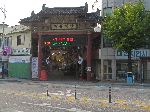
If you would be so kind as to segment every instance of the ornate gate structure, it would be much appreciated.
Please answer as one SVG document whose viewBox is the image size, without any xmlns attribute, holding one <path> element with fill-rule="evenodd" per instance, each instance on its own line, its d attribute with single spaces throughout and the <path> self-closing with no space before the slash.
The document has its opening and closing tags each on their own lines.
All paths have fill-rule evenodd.
<svg viewBox="0 0 150 112">
<path fill-rule="evenodd" d="M 60 73 L 67 74 L 75 74 L 75 76 L 81 76 L 87 80 L 91 80 L 92 66 L 92 59 L 95 57 L 91 54 L 99 48 L 94 46 L 99 44 L 91 44 L 93 43 L 95 39 L 99 38 L 100 41 L 100 33 L 98 33 L 94 32 L 94 27 L 96 27 L 100 19 L 100 10 L 96 10 L 98 11 L 92 13 L 88 13 L 88 5 L 89 4 L 85 3 L 85 6 L 75 7 L 61 7 L 51 8 L 45 7 L 45 4 L 43 4 L 42 9 L 39 13 L 35 14 L 32 10 L 31 16 L 23 19 L 21 19 L 20 24 L 22 24 L 30 27 L 32 31 L 32 56 L 34 57 L 38 57 L 38 73 L 40 77 L 40 75 L 42 70 L 45 69 L 48 73 L 49 78 L 53 78 L 51 76 L 57 72 L 57 73 L 62 74 Z M 98 56 L 98 51 L 97 54 Z"/>
</svg>

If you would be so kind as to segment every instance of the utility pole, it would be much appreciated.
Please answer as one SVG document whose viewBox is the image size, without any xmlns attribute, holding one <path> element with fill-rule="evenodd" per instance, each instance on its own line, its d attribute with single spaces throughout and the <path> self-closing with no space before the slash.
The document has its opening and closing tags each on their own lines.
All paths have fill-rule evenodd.
<svg viewBox="0 0 150 112">
<path fill-rule="evenodd" d="M 2 34 L 3 32 L 2 37 L 1 46 L 4 53 L 4 32 L 5 22 L 1 22 L 3 23 L 3 30 Z M 4 21 L 6 18 L 6 12 L 8 11 L 4 10 L 6 9 L 1 7 L 0 9 L 2 12 L 4 16 Z M 4 66 L 2 61 L 2 78 L 4 78 Z"/>
</svg>

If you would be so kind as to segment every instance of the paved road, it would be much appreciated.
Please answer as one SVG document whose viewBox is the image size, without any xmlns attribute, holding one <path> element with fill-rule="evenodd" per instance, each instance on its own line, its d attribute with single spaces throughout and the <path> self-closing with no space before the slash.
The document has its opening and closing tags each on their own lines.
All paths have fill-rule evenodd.
<svg viewBox="0 0 150 112">
<path fill-rule="evenodd" d="M 136 86 L 115 86 L 117 85 L 112 86 L 111 91 L 111 102 L 113 103 L 109 103 L 109 96 L 108 98 L 109 90 L 109 85 L 107 84 L 98 84 L 86 86 L 90 83 L 72 83 L 52 82 L 51 83 L 47 82 L 30 81 L 12 82 L 0 81 L 0 112 L 105 112 L 123 112 L 121 111 L 130 112 L 149 112 L 150 110 L 150 87 Z M 76 98 L 78 99 L 75 99 L 75 84 L 76 84 Z"/>
</svg>

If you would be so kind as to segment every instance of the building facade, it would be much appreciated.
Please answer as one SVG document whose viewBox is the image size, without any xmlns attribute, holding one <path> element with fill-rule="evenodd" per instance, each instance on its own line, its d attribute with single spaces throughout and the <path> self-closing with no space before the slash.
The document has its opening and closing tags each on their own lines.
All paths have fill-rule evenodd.
<svg viewBox="0 0 150 112">
<path fill-rule="evenodd" d="M 10 49 L 11 43 L 11 38 L 5 37 L 6 31 L 5 29 L 9 28 L 8 27 L 8 25 L 6 24 L 0 24 L 0 77 L 3 77 L 3 72 L 7 70 L 8 69 L 8 65 L 9 55 L 11 52 L 11 47 Z"/>
<path fill-rule="evenodd" d="M 2 70 L 3 69 L 7 70 L 7 76 L 10 77 L 26 78 L 30 78 L 31 72 L 30 66 L 31 48 L 31 33 L 30 28 L 22 25 L 15 25 L 17 26 L 5 27 L 4 29 L 4 33 L 3 37 L 1 41 L 2 45 L 1 48 L 2 66 Z M 5 75 L 6 77 L 6 74 Z"/>
<path fill-rule="evenodd" d="M 99 79 L 112 80 L 124 80 L 126 76 L 125 75 L 126 71 L 127 73 L 127 56 L 128 54 L 122 51 L 116 50 L 118 49 L 113 49 L 110 43 L 106 41 L 105 40 L 102 35 L 101 42 L 101 48 L 99 52 L 100 55 L 99 59 L 101 59 L 100 68 L 101 68 L 100 70 Z M 142 48 L 137 50 L 133 50 L 132 53 L 132 62 L 133 72 L 135 76 L 135 79 L 140 81 L 141 80 L 150 80 L 150 63 L 148 59 L 149 56 L 150 58 L 150 48 L 147 46 L 144 47 L 146 48 Z M 102 15 L 103 17 L 108 16 L 112 14 L 114 9 L 123 5 L 124 3 L 129 2 L 134 3 L 140 1 L 138 0 L 102 0 Z M 148 0 L 143 0 L 145 7 L 148 11 L 150 8 L 148 4 L 150 4 L 150 1 Z M 143 58 L 145 59 L 147 60 L 143 60 Z"/>
</svg>

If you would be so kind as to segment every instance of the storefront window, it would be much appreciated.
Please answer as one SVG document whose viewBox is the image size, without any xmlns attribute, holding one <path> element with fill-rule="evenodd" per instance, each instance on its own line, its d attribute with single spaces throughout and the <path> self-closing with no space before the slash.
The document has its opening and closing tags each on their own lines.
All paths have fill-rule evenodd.
<svg viewBox="0 0 150 112">
<path fill-rule="evenodd" d="M 104 63 L 104 78 L 107 79 L 112 79 L 112 61 L 110 60 L 105 60 Z"/>
<path fill-rule="evenodd" d="M 117 76 L 116 74 L 118 80 L 119 79 L 125 79 L 126 78 L 126 74 L 125 74 L 128 70 L 128 63 L 127 62 L 123 62 L 119 61 L 118 63 L 117 61 Z M 138 62 L 133 62 L 132 65 L 132 70 L 133 74 L 139 73 L 138 72 Z"/>
</svg>

